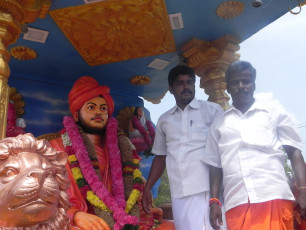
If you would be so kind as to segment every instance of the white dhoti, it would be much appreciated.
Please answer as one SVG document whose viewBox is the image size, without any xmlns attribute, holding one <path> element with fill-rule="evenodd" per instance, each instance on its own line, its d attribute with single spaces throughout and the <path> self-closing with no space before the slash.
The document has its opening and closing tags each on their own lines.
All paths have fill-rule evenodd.
<svg viewBox="0 0 306 230">
<path fill-rule="evenodd" d="M 209 202 L 210 196 L 209 192 L 204 192 L 197 194 L 193 195 L 182 198 L 172 198 L 172 209 L 175 226 L 175 230 L 213 230 L 210 224 L 209 217 Z M 224 215 L 223 222 L 223 227 L 220 229 L 226 229 L 225 218 Z"/>
</svg>

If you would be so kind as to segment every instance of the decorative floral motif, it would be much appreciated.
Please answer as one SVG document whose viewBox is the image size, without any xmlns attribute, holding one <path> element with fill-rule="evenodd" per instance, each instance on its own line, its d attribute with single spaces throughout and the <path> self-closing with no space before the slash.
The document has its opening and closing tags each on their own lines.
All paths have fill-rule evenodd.
<svg viewBox="0 0 306 230">
<path fill-rule="evenodd" d="M 228 19 L 236 17 L 240 15 L 244 10 L 244 6 L 242 2 L 238 1 L 226 1 L 219 5 L 216 11 L 217 15 L 222 18 Z"/>
<path fill-rule="evenodd" d="M 28 47 L 22 46 L 18 46 L 10 49 L 11 55 L 15 58 L 19 60 L 28 60 L 35 59 L 37 56 L 36 52 L 32 49 Z"/>
<path fill-rule="evenodd" d="M 176 51 L 175 44 L 164 1 L 162 0 L 141 1 L 137 0 L 126 0 L 124 1 L 105 1 L 97 3 L 82 5 L 75 7 L 69 7 L 50 11 L 51 16 L 83 58 L 91 66 L 104 64 L 147 56 L 152 56 Z"/>
<path fill-rule="evenodd" d="M 149 83 L 150 82 L 150 78 L 146 76 L 135 76 L 130 79 L 131 84 L 138 85 L 145 85 Z"/>
<path fill-rule="evenodd" d="M 135 204 L 140 192 L 142 188 L 139 177 L 141 173 L 137 171 L 137 164 L 126 165 L 122 168 L 120 152 L 118 147 L 117 132 L 117 121 L 113 118 L 109 119 L 106 129 L 106 141 L 109 153 L 112 182 L 112 188 L 113 194 L 110 193 L 99 179 L 94 169 L 93 165 L 96 160 L 94 159 L 90 159 L 85 145 L 77 127 L 72 117 L 64 117 L 64 127 L 66 128 L 61 131 L 62 135 L 63 143 L 71 143 L 72 146 L 65 146 L 66 152 L 68 153 L 70 161 L 69 161 L 71 170 L 83 196 L 93 205 L 105 211 L 111 212 L 115 221 L 114 229 L 117 230 L 122 229 L 126 224 L 137 225 L 138 221 L 137 217 L 131 216 L 126 214 L 125 210 L 129 212 Z M 132 172 L 134 176 L 134 187 L 126 203 L 124 196 L 123 175 L 122 171 L 130 173 Z M 129 167 L 133 169 L 132 171 L 125 169 L 125 167 Z M 73 157 L 74 153 L 76 158 Z M 69 138 L 72 141 L 68 141 Z"/>
</svg>

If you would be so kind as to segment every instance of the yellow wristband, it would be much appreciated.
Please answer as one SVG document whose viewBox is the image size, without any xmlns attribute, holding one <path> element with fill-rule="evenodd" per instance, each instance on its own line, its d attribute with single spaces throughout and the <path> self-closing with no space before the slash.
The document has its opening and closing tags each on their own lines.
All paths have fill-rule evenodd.
<svg viewBox="0 0 306 230">
<path fill-rule="evenodd" d="M 306 189 L 306 187 L 299 187 L 298 189 L 300 190 L 301 189 Z"/>
</svg>

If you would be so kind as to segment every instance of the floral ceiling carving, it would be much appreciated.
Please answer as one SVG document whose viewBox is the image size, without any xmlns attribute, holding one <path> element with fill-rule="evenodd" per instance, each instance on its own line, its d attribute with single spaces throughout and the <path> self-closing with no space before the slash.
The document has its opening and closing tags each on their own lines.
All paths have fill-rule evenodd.
<svg viewBox="0 0 306 230">
<path fill-rule="evenodd" d="M 79 53 L 90 66 L 100 65 L 125 60 L 148 56 L 152 56 L 175 51 L 175 45 L 164 1 L 162 0 L 147 0 L 143 1 L 137 0 L 125 0 L 123 1 L 109 1 L 65 8 L 51 11 L 50 14 L 54 20 Z"/>
<path fill-rule="evenodd" d="M 131 84 L 138 85 L 138 86 L 141 85 L 145 85 L 149 83 L 150 82 L 150 78 L 146 76 L 135 76 L 131 78 L 130 81 Z"/>
<path fill-rule="evenodd" d="M 239 16 L 244 10 L 244 5 L 242 2 L 238 1 L 226 1 L 219 5 L 216 11 L 217 14 L 220 18 L 229 19 Z"/>
<path fill-rule="evenodd" d="M 10 49 L 10 52 L 13 57 L 19 60 L 31 60 L 36 58 L 37 57 L 37 53 L 32 49 L 28 47 L 22 46 L 18 46 Z"/>
</svg>

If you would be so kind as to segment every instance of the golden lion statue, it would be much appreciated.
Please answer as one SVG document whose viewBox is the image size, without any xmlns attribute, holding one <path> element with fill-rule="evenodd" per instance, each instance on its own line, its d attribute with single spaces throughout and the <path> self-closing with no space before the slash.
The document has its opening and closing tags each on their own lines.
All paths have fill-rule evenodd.
<svg viewBox="0 0 306 230">
<path fill-rule="evenodd" d="M 66 153 L 54 150 L 46 140 L 36 140 L 32 134 L 24 134 L 16 137 L 6 138 L 0 141 L 0 229 L 21 230 L 60 230 L 70 229 L 69 220 L 66 215 L 69 205 L 69 200 L 66 191 L 69 185 L 69 181 L 66 177 L 65 164 L 67 160 Z"/>
</svg>

